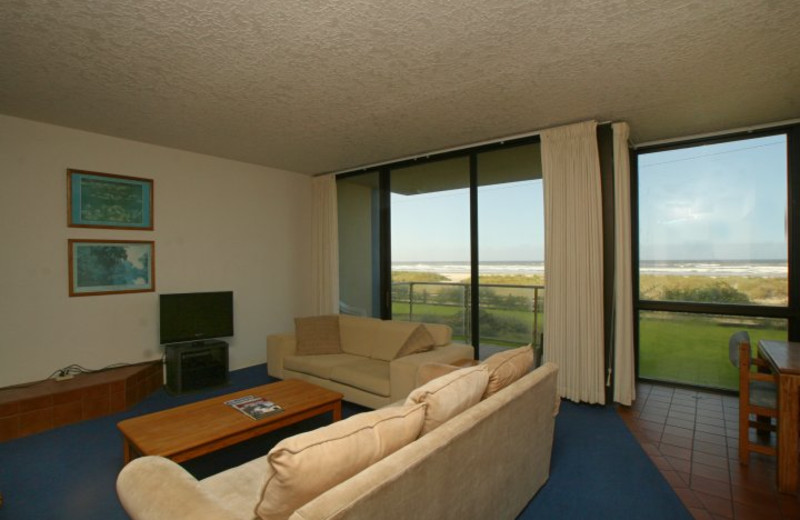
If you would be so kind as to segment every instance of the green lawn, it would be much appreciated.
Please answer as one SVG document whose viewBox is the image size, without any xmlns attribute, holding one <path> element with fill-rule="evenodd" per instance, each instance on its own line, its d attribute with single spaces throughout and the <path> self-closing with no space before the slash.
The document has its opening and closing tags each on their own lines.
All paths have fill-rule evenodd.
<svg viewBox="0 0 800 520">
<path fill-rule="evenodd" d="M 764 319 L 748 319 L 747 323 L 721 319 L 717 317 L 667 313 L 643 313 L 639 323 L 640 337 L 639 375 L 644 378 L 677 382 L 695 385 L 734 390 L 738 390 L 738 378 L 736 370 L 730 362 L 728 354 L 728 340 L 731 335 L 740 330 L 748 330 L 754 350 L 760 339 L 771 339 L 786 340 L 787 330 L 780 328 L 781 323 Z"/>
</svg>

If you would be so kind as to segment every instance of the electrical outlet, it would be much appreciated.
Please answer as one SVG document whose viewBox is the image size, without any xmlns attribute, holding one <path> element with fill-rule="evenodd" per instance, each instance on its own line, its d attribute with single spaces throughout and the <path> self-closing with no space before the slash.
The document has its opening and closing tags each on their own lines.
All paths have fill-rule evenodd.
<svg viewBox="0 0 800 520">
<path fill-rule="evenodd" d="M 75 378 L 73 374 L 66 373 L 68 374 L 61 374 L 55 377 L 56 382 L 57 381 L 63 381 Z"/>
</svg>

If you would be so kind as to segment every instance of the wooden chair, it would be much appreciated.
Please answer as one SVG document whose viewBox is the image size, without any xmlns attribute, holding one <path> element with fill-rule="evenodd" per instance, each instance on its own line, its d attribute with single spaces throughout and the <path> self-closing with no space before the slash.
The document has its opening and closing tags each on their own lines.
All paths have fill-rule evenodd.
<svg viewBox="0 0 800 520">
<path fill-rule="evenodd" d="M 750 442 L 749 429 L 754 427 L 760 434 L 775 431 L 778 414 L 777 407 L 777 378 L 775 374 L 767 373 L 770 367 L 764 360 L 752 357 L 751 345 L 749 335 L 745 330 L 732 335 L 729 342 L 729 356 L 732 364 L 738 368 L 739 372 L 739 460 L 741 465 L 748 465 L 750 452 L 754 452 L 776 456 L 776 447 Z M 758 370 L 755 372 L 750 371 L 753 366 Z M 751 420 L 751 415 L 755 415 L 757 420 Z"/>
</svg>

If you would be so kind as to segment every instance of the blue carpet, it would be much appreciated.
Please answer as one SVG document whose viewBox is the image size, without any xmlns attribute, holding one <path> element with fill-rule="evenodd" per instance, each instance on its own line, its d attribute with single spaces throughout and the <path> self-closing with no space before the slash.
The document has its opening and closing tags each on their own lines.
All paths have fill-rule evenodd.
<svg viewBox="0 0 800 520">
<path fill-rule="evenodd" d="M 231 387 L 184 396 L 170 396 L 162 389 L 127 411 L 102 418 L 83 422 L 0 444 L 0 488 L 6 502 L 0 510 L 0 519 L 99 519 L 110 520 L 127 518 L 116 497 L 115 479 L 122 465 L 122 440 L 115 424 L 123 419 L 270 382 L 264 364 L 231 372 Z M 690 515 L 612 408 L 596 407 L 564 402 L 557 420 L 550 479 L 522 513 L 518 519 L 578 518 L 591 519 L 691 519 Z M 330 416 L 320 416 L 294 426 L 188 462 L 183 465 L 196 477 L 202 478 L 264 454 L 283 437 L 330 423 Z M 366 409 L 345 402 L 342 413 L 345 417 Z"/>
<path fill-rule="evenodd" d="M 556 423 L 550 478 L 518 518 L 522 520 L 549 518 L 672 520 L 693 519 L 691 515 L 630 432 L 613 407 L 582 405 L 563 400 Z"/>
</svg>

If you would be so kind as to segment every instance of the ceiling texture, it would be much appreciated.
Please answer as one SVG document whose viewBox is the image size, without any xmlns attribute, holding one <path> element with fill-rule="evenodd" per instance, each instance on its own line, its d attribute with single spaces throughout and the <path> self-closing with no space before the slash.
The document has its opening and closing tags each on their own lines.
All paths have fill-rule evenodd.
<svg viewBox="0 0 800 520">
<path fill-rule="evenodd" d="M 632 142 L 640 143 L 800 118 L 800 0 L 316 0 L 3 0 L 0 6 L 0 113 L 135 140 L 308 174 L 337 171 L 520 134 L 587 119 L 629 122 Z"/>
</svg>

